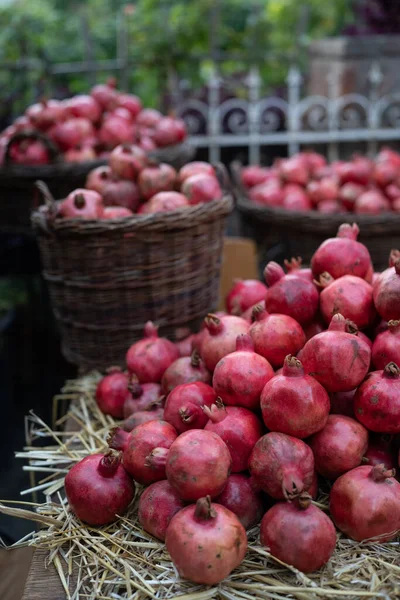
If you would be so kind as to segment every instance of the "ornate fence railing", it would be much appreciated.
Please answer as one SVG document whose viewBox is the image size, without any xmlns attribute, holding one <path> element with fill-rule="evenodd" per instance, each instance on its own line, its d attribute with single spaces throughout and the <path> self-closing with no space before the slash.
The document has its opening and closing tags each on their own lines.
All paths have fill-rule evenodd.
<svg viewBox="0 0 400 600">
<path fill-rule="evenodd" d="M 380 91 L 383 75 L 379 63 L 374 63 L 369 71 L 369 95 L 353 94 L 337 96 L 338 81 L 328 72 L 328 96 L 302 96 L 303 78 L 299 69 L 294 66 L 290 68 L 287 78 L 287 89 L 283 97 L 271 96 L 261 97 L 262 82 L 257 68 L 253 66 L 244 82 L 240 95 L 222 100 L 222 92 L 228 84 L 214 70 L 207 83 L 207 99 L 203 100 L 190 98 L 177 103 L 175 112 L 187 122 L 193 144 L 200 148 L 208 149 L 210 161 L 220 160 L 221 149 L 232 146 L 248 148 L 249 162 L 253 164 L 260 161 L 262 146 L 287 146 L 289 156 L 295 153 L 304 145 L 326 144 L 330 160 L 339 159 L 340 143 L 365 142 L 368 153 L 375 154 L 380 143 L 387 141 L 400 140 L 400 92 L 381 96 Z"/>
</svg>

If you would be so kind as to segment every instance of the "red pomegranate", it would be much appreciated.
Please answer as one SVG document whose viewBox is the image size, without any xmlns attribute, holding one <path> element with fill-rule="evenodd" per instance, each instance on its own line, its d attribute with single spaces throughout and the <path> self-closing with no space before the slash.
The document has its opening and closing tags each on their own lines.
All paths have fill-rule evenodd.
<svg viewBox="0 0 400 600">
<path fill-rule="evenodd" d="M 268 288 L 265 300 L 265 306 L 268 313 L 277 313 L 287 315 L 291 317 L 302 325 L 312 321 L 318 309 L 319 299 L 318 291 L 315 285 L 304 277 L 300 277 L 295 273 L 286 275 L 282 268 L 275 262 L 271 261 L 266 266 L 264 270 L 264 277 Z"/>
<path fill-rule="evenodd" d="M 133 125 L 119 115 L 111 113 L 104 118 L 98 133 L 99 140 L 104 146 L 106 148 L 111 150 L 121 144 L 133 144 L 135 129 Z M 112 170 L 114 166 L 110 163 Z"/>
<path fill-rule="evenodd" d="M 246 475 L 241 473 L 237 473 L 229 476 L 225 487 L 223 491 L 214 501 L 233 512 L 238 518 L 245 529 L 249 529 L 259 523 L 264 512 L 264 504 L 261 493 L 254 488 L 250 478 Z"/>
<path fill-rule="evenodd" d="M 212 377 L 211 374 L 205 366 L 198 352 L 195 349 L 190 356 L 180 357 L 169 366 L 165 372 L 161 381 L 162 391 L 164 394 L 168 394 L 179 385 L 197 382 L 199 381 L 207 384 L 211 382 Z"/>
<path fill-rule="evenodd" d="M 314 378 L 304 374 L 303 366 L 298 359 L 289 355 L 285 359 L 282 373 L 270 379 L 263 389 L 261 396 L 261 407 L 263 419 L 266 426 L 270 431 L 281 432 L 299 438 L 306 438 L 324 428 L 327 422 L 330 408 L 329 396 L 323 387 Z M 285 410 L 281 411 L 284 405 Z"/>
<path fill-rule="evenodd" d="M 371 431 L 382 433 L 400 433 L 400 369 L 395 363 L 391 362 L 386 365 L 383 371 L 375 371 L 370 373 L 358 388 L 354 398 L 354 411 L 357 418 L 361 423 Z"/>
<path fill-rule="evenodd" d="M 368 446 L 368 431 L 358 422 L 350 417 L 342 415 L 329 415 L 326 426 L 320 431 L 311 437 L 309 441 L 310 446 L 314 454 L 315 466 L 318 473 L 329 479 L 335 479 L 344 473 L 360 465 Z"/>
<path fill-rule="evenodd" d="M 187 136 L 187 132 L 185 124 L 183 120 L 170 117 L 163 117 L 158 120 L 154 127 L 154 131 L 152 137 L 158 147 L 163 147 L 178 144 L 185 140 Z"/>
<path fill-rule="evenodd" d="M 193 175 L 184 180 L 181 186 L 181 191 L 188 199 L 190 204 L 193 205 L 210 202 L 214 200 L 218 200 L 222 198 L 222 191 L 218 181 L 214 175 L 210 175 L 203 173 L 198 173 L 197 175 Z"/>
<path fill-rule="evenodd" d="M 179 356 L 178 350 L 173 342 L 158 336 L 158 328 L 150 321 L 145 324 L 143 339 L 133 344 L 129 349 L 126 356 L 126 361 L 129 371 L 137 376 L 140 383 L 156 383 L 160 381 L 165 371 Z"/>
<path fill-rule="evenodd" d="M 213 376 L 213 386 L 217 395 L 220 396 L 225 404 L 231 406 L 240 406 L 252 410 L 258 409 L 260 402 L 260 395 L 266 383 L 273 377 L 274 373 L 273 369 L 267 360 L 254 351 L 254 345 L 251 337 L 247 334 L 242 334 L 237 337 L 236 344 L 236 351 L 228 354 L 221 359 L 216 365 Z"/>
<path fill-rule="evenodd" d="M 94 123 L 97 123 L 100 119 L 102 112 L 101 106 L 95 98 L 91 96 L 82 94 L 74 96 L 66 101 L 67 112 L 72 116 L 75 117 L 88 119 Z"/>
<path fill-rule="evenodd" d="M 197 382 L 182 384 L 174 388 L 169 394 L 166 401 L 164 409 L 164 419 L 168 422 L 172 424 L 179 433 L 194 429 L 203 429 L 208 421 L 208 414 L 205 412 L 204 407 L 210 406 L 216 401 L 217 397 L 215 392 L 211 386 L 199 381 Z"/>
<path fill-rule="evenodd" d="M 249 308 L 264 300 L 267 290 L 266 286 L 261 281 L 250 279 L 245 280 L 239 279 L 235 279 L 233 285 L 225 299 L 226 310 L 229 314 L 240 315 Z"/>
<path fill-rule="evenodd" d="M 262 520 L 260 528 L 260 540 L 262 545 L 267 547 L 270 553 L 280 561 L 291 565 L 300 571 L 308 573 L 318 570 L 328 562 L 333 553 L 336 543 L 336 533 L 334 525 L 327 515 L 323 513 L 320 509 L 312 504 L 312 497 L 308 494 L 302 494 L 290 502 L 279 502 L 267 511 Z"/>
<path fill-rule="evenodd" d="M 116 90 L 116 82 L 115 78 L 111 78 L 104 84 L 100 84 L 93 87 L 90 93 L 101 106 L 103 110 L 107 110 L 115 104 L 118 94 Z"/>
<path fill-rule="evenodd" d="M 210 164 L 206 162 L 200 161 L 193 161 L 183 166 L 179 171 L 177 181 L 180 186 L 184 181 L 190 177 L 201 173 L 206 174 L 211 176 L 215 176 L 215 171 L 214 167 Z"/>
<path fill-rule="evenodd" d="M 159 192 L 148 201 L 141 205 L 138 211 L 139 214 L 152 214 L 160 212 L 168 212 L 177 210 L 190 208 L 190 205 L 186 196 L 178 192 L 170 191 Z"/>
<path fill-rule="evenodd" d="M 382 370 L 389 362 L 393 362 L 399 365 L 400 363 L 400 320 L 393 320 L 388 322 L 388 329 L 378 334 L 373 343 L 372 350 L 372 362 L 377 370 Z"/>
<path fill-rule="evenodd" d="M 217 364 L 223 357 L 235 350 L 237 336 L 248 332 L 249 327 L 249 323 L 240 317 L 229 315 L 218 317 L 214 314 L 209 313 L 204 320 L 205 328 L 202 335 L 200 352 L 206 366 L 210 371 L 214 371 Z"/>
<path fill-rule="evenodd" d="M 273 498 L 278 499 L 291 499 L 303 491 L 307 491 L 311 487 L 314 477 L 314 458 L 310 447 L 301 440 L 282 433 L 271 432 L 260 438 L 254 447 L 249 460 L 249 469 L 254 483 Z"/>
<path fill-rule="evenodd" d="M 134 120 L 138 115 L 142 109 L 142 103 L 139 97 L 135 95 L 131 94 L 123 93 L 119 93 L 116 100 L 118 107 L 122 107 L 128 111 Z"/>
<path fill-rule="evenodd" d="M 109 414 L 116 418 L 122 418 L 123 415 L 125 402 L 129 399 L 130 395 L 128 387 L 128 377 L 126 373 L 123 373 L 119 367 L 111 367 L 108 371 L 107 375 L 101 379 L 96 388 L 96 401 L 101 411 L 106 414 Z"/>
<path fill-rule="evenodd" d="M 137 412 L 147 410 L 151 410 L 157 407 L 163 405 L 161 393 L 161 386 L 157 383 L 146 383 L 140 384 L 136 375 L 131 375 L 128 379 L 128 388 L 130 395 L 125 401 L 123 408 L 124 419 Z"/>
<path fill-rule="evenodd" d="M 365 328 L 372 324 L 376 316 L 376 312 L 373 301 L 373 291 L 372 286 L 363 279 L 352 275 L 346 275 L 335 280 L 329 273 L 322 273 L 318 280 L 319 285 L 322 289 L 320 296 L 320 311 L 327 324 L 329 324 L 334 314 L 339 313 L 356 324 L 360 328 Z"/>
<path fill-rule="evenodd" d="M 102 195 L 105 187 L 112 179 L 112 175 L 111 170 L 109 166 L 99 166 L 89 172 L 86 179 L 85 186 L 87 189 L 95 191 Z"/>
<path fill-rule="evenodd" d="M 354 207 L 354 212 L 357 214 L 367 214 L 374 215 L 382 213 L 390 210 L 390 205 L 388 201 L 384 195 L 377 190 L 370 190 L 360 195 L 355 202 Z"/>
<path fill-rule="evenodd" d="M 97 192 L 84 189 L 76 189 L 68 195 L 66 199 L 62 201 L 59 207 L 59 213 L 61 217 L 68 218 L 95 219 L 102 218 L 104 209 L 102 197 Z"/>
<path fill-rule="evenodd" d="M 373 287 L 373 297 L 376 308 L 379 314 L 385 321 L 396 320 L 400 320 L 400 304 L 399 300 L 400 296 L 400 256 L 398 259 L 396 253 L 392 253 L 391 263 L 394 263 L 380 275 Z"/>
<path fill-rule="evenodd" d="M 144 530 L 162 541 L 165 541 L 166 531 L 174 515 L 185 507 L 185 503 L 180 499 L 177 493 L 171 486 L 167 480 L 155 482 L 145 489 L 140 498 L 138 509 L 138 515 L 139 521 Z"/>
<path fill-rule="evenodd" d="M 115 207 L 115 206 L 122 207 L 126 210 L 127 209 L 132 212 L 136 210 L 140 202 L 140 194 L 137 186 L 133 181 L 120 179 L 113 177 L 112 180 L 106 183 L 103 189 L 102 194 L 105 205 Z"/>
<path fill-rule="evenodd" d="M 368 345 L 356 335 L 347 332 L 347 326 L 346 319 L 340 314 L 335 314 L 327 330 L 313 337 L 307 342 L 302 350 L 301 357 L 305 373 L 311 375 L 324 386 L 328 392 L 341 392 L 353 390 L 361 383 L 369 370 L 371 351 Z"/>
<path fill-rule="evenodd" d="M 177 174 L 174 168 L 167 164 L 162 163 L 156 166 L 149 166 L 142 169 L 139 174 L 138 179 L 138 184 L 141 195 L 146 201 L 159 192 L 166 191 L 170 191 L 174 189 L 175 182 Z"/>
<path fill-rule="evenodd" d="M 400 527 L 400 484 L 394 478 L 394 471 L 386 470 L 383 464 L 372 467 L 368 466 L 361 466 L 342 475 L 333 485 L 330 496 L 330 512 L 337 527 L 345 534 L 357 541 L 372 539 L 374 543 L 388 541 L 396 536 Z"/>
<path fill-rule="evenodd" d="M 270 178 L 272 171 L 275 177 L 274 170 L 266 167 L 262 167 L 255 165 L 245 166 L 241 171 L 241 182 L 244 187 L 248 189 L 252 188 L 258 185 L 263 183 Z"/>
</svg>

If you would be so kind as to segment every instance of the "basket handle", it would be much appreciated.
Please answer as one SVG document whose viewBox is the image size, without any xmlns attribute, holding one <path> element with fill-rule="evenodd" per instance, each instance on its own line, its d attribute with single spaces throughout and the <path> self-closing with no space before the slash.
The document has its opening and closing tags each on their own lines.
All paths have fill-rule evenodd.
<svg viewBox="0 0 400 600">
<path fill-rule="evenodd" d="M 41 141 L 45 147 L 49 154 L 50 159 L 53 163 L 59 160 L 60 156 L 60 152 L 52 141 L 44 134 L 34 130 L 27 130 L 16 133 L 10 137 L 6 146 L 4 157 L 4 165 L 9 165 L 11 162 L 11 155 L 10 157 L 11 149 L 15 143 L 21 142 L 25 140 L 34 140 Z"/>
<path fill-rule="evenodd" d="M 224 194 L 232 194 L 232 189 L 230 179 L 226 167 L 222 163 L 218 162 L 218 163 L 213 164 L 216 174 L 219 183 Z"/>
<path fill-rule="evenodd" d="M 50 191 L 46 183 L 41 180 L 37 180 L 34 185 L 36 189 L 39 193 L 39 198 L 44 199 L 46 206 L 48 210 L 47 215 L 48 220 L 53 220 L 57 214 L 57 206 L 56 201 Z"/>
</svg>

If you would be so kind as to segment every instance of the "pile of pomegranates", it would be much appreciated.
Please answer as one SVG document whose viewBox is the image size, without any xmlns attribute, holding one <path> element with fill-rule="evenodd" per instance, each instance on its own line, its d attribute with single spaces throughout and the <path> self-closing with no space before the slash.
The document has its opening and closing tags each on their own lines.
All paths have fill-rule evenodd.
<svg viewBox="0 0 400 600">
<path fill-rule="evenodd" d="M 59 205 L 58 216 L 66 218 L 93 219 L 120 219 L 137 214 L 144 215 L 183 209 L 221 199 L 223 194 L 214 167 L 207 162 L 197 161 L 187 163 L 177 172 L 171 165 L 164 163 L 157 163 L 148 157 L 145 151 L 138 145 L 123 144 L 114 148 L 110 155 L 109 165 L 97 167 L 88 173 L 85 189 L 75 189 Z"/>
<path fill-rule="evenodd" d="M 259 538 L 273 557 L 306 573 L 322 568 L 334 553 L 337 532 L 359 542 L 372 538 L 375 544 L 393 539 L 400 530 L 400 484 L 394 475 L 400 455 L 400 252 L 392 251 L 386 271 L 375 274 L 367 248 L 357 241 L 358 226 L 342 224 L 336 237 L 323 242 L 313 255 L 309 269 L 302 267 L 300 258 L 284 262 L 287 269 L 270 262 L 264 270 L 264 281 L 235 281 L 226 299 L 226 312 L 206 315 L 201 330 L 176 343 L 159 336 L 154 324 L 146 323 L 144 336 L 127 350 L 125 372 L 112 367 L 98 384 L 96 398 L 100 410 L 117 419 L 126 418 L 108 434 L 109 450 L 104 457 L 93 455 L 74 466 L 66 477 L 66 490 L 71 509 L 87 524 L 108 523 L 128 508 L 136 485 L 147 485 L 137 506 L 140 524 L 148 534 L 164 541 L 180 576 L 205 585 L 216 585 L 243 561 L 247 547 L 246 528 Z M 324 513 L 316 502 L 320 483 L 331 494 Z"/>
<path fill-rule="evenodd" d="M 248 198 L 258 205 L 285 209 L 300 212 L 314 210 L 327 214 L 352 212 L 358 214 L 374 215 L 389 211 L 400 212 L 400 154 L 389 148 L 383 148 L 374 160 L 364 156 L 355 155 L 350 161 L 336 161 L 328 164 L 324 156 L 313 151 L 299 153 L 287 159 L 276 159 L 272 167 L 250 166 L 243 168 L 241 175 L 242 186 L 248 191 Z"/>
<path fill-rule="evenodd" d="M 0 166 L 3 162 L 6 146 L 11 137 L 18 133 L 37 132 L 46 136 L 60 152 L 66 162 L 84 162 L 108 157 L 111 150 L 120 144 L 136 144 L 146 152 L 181 143 L 187 138 L 187 132 L 185 124 L 181 119 L 170 116 L 165 116 L 157 110 L 143 108 L 141 100 L 138 96 L 117 90 L 115 79 L 111 79 L 105 84 L 95 85 L 88 94 L 80 94 L 64 100 L 44 99 L 28 107 L 24 115 L 19 117 L 0 134 Z M 39 139 L 22 139 L 11 146 L 10 159 L 11 164 L 40 165 L 50 163 L 50 156 L 46 145 Z"/>
</svg>

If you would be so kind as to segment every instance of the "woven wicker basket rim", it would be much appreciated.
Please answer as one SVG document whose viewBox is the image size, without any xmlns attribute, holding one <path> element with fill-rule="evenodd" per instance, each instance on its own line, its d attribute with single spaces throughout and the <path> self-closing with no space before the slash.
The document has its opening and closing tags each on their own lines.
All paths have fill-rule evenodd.
<svg viewBox="0 0 400 600">
<path fill-rule="evenodd" d="M 258 206 L 250 200 L 246 191 L 242 186 L 240 176 L 242 165 L 235 161 L 230 167 L 232 175 L 234 192 L 238 209 L 241 213 L 272 224 L 283 225 L 304 230 L 316 231 L 320 233 L 324 232 L 336 232 L 341 223 L 358 223 L 361 233 L 366 235 L 370 234 L 383 235 L 390 232 L 400 233 L 400 213 L 388 212 L 377 215 L 358 215 L 354 213 L 321 214 L 317 211 L 300 212 L 277 208 Z"/>
<path fill-rule="evenodd" d="M 118 232 L 126 234 L 146 231 L 159 232 L 167 230 L 185 230 L 219 217 L 228 215 L 232 210 L 234 203 L 232 195 L 227 192 L 222 199 L 214 200 L 208 203 L 164 213 L 160 213 L 145 215 L 135 215 L 121 219 L 107 220 L 57 219 L 50 219 L 50 209 L 46 206 L 42 206 L 33 212 L 31 218 L 32 224 L 36 232 L 44 234 L 77 235 L 95 235 Z"/>
</svg>

